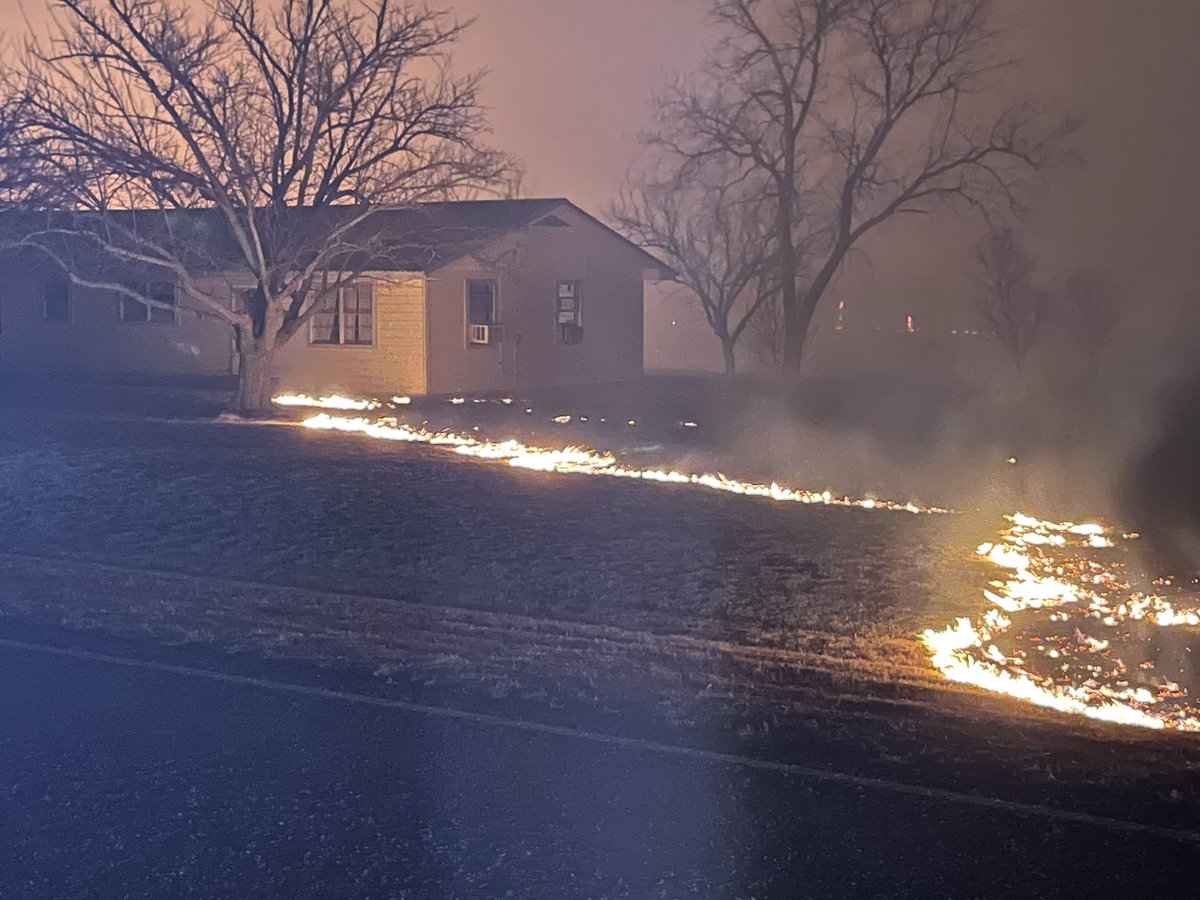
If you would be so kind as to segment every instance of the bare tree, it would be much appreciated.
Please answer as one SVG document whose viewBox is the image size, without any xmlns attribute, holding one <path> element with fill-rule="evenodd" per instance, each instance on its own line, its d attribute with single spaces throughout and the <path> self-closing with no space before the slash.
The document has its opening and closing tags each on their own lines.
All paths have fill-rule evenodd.
<svg viewBox="0 0 1200 900">
<path fill-rule="evenodd" d="M 701 308 L 708 324 L 721 343 L 726 374 L 736 374 L 736 345 L 770 294 L 771 284 L 764 275 L 770 251 L 770 227 L 763 214 L 762 196 L 750 188 L 750 183 L 724 167 L 712 165 L 684 173 L 676 171 L 664 179 L 649 179 L 639 187 L 625 187 L 609 213 L 616 226 L 632 240 L 660 256 L 677 271 L 677 281 L 692 292 Z"/>
<path fill-rule="evenodd" d="M 1111 274 L 1094 268 L 1080 267 L 1068 275 L 1063 293 L 1056 306 L 1059 321 L 1087 357 L 1091 376 L 1095 379 L 1099 376 L 1114 333 L 1125 313 Z"/>
<path fill-rule="evenodd" d="M 25 172 L 25 166 L 15 164 L 12 151 L 18 131 L 23 112 L 23 98 L 19 92 L 5 92 L 0 97 L 0 196 L 10 195 L 20 191 Z"/>
<path fill-rule="evenodd" d="M 284 0 L 270 10 L 256 0 L 213 0 L 202 16 L 173 0 L 61 0 L 50 39 L 28 43 L 18 69 L 24 109 L 15 155 L 29 178 L 10 200 L 29 210 L 56 211 L 27 218 L 22 243 L 52 257 L 82 286 L 111 290 L 154 309 L 164 302 L 138 283 L 172 281 L 199 314 L 220 318 L 235 329 L 241 358 L 235 407 L 248 413 L 268 409 L 272 355 L 318 311 L 322 294 L 346 283 L 403 243 L 375 217 L 425 201 L 456 197 L 502 183 L 509 161 L 482 144 L 484 125 L 477 97 L 480 74 L 452 75 L 447 54 L 465 27 L 443 13 L 389 0 Z M 237 306 L 217 275 L 247 272 L 254 286 Z"/>
<path fill-rule="evenodd" d="M 784 345 L 784 327 L 782 306 L 779 292 L 775 291 L 759 308 L 749 324 L 748 331 L 752 345 L 752 352 L 758 360 L 771 370 L 778 371 L 782 368 Z"/>
<path fill-rule="evenodd" d="M 1045 321 L 1049 305 L 1046 294 L 1037 288 L 1034 277 L 1036 261 L 1021 245 L 1010 228 L 992 230 L 979 244 L 977 258 L 981 275 L 980 308 L 993 334 L 1010 357 L 1018 371 L 1023 369 L 1026 359 Z"/>
<path fill-rule="evenodd" d="M 679 84 L 661 97 L 662 124 L 651 143 L 694 164 L 722 156 L 761 176 L 771 187 L 777 270 L 785 327 L 784 368 L 797 372 L 814 313 L 848 254 L 865 236 L 894 217 L 928 213 L 947 203 L 983 209 L 997 201 L 1016 203 L 1029 173 L 1046 163 L 1066 128 L 1046 121 L 1024 102 L 994 110 L 987 94 L 1009 63 L 997 58 L 999 35 L 991 23 L 993 0 L 712 0 L 712 14 L 723 35 L 697 84 Z M 797 244 L 815 232 L 823 237 L 806 272 Z"/>
</svg>

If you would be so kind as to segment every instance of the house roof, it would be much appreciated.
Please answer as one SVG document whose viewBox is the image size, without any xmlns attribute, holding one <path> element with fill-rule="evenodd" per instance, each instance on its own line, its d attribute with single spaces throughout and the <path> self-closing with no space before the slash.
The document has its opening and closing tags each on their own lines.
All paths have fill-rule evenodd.
<svg viewBox="0 0 1200 900">
<path fill-rule="evenodd" d="M 526 227 L 567 206 L 640 254 L 648 268 L 658 269 L 666 279 L 676 277 L 673 269 L 565 198 L 451 201 L 423 203 L 400 209 L 378 211 L 353 231 L 344 255 L 337 261 L 348 269 L 431 272 L 465 256 L 512 230 Z M 166 236 L 183 252 L 192 252 L 209 266 L 236 265 L 241 254 L 218 209 L 209 208 L 182 210 L 122 210 L 111 214 L 125 226 L 147 236 Z M 263 221 L 263 238 L 270 242 L 272 230 L 295 250 L 304 246 L 306 232 L 315 236 L 314 245 L 322 243 L 327 230 L 359 212 L 351 206 L 334 206 L 317 209 L 289 209 L 284 223 Z M 49 224 L 49 220 L 66 218 L 70 213 L 21 215 L 22 220 Z M 7 216 L 9 228 L 15 223 Z"/>
<path fill-rule="evenodd" d="M 658 269 L 665 278 L 675 278 L 675 271 L 650 253 L 567 199 L 560 198 L 454 201 L 421 204 L 412 208 L 378 213 L 371 220 L 371 230 L 382 235 L 382 243 L 392 243 L 396 251 L 376 260 L 380 269 L 403 269 L 417 271 L 432 271 L 463 257 L 508 231 L 529 226 L 567 206 L 641 255 L 648 268 Z M 555 224 L 567 224 L 558 219 Z"/>
</svg>

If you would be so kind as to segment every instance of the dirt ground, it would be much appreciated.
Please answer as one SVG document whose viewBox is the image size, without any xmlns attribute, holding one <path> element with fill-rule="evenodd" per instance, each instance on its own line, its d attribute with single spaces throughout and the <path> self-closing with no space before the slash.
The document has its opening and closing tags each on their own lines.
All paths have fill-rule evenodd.
<svg viewBox="0 0 1200 900">
<path fill-rule="evenodd" d="M 1192 738 L 1152 735 L 1056 718 L 1024 706 L 949 687 L 930 667 L 916 637 L 920 629 L 977 611 L 981 574 L 969 552 L 999 524 L 992 507 L 950 516 L 804 507 L 612 479 L 547 475 L 465 460 L 441 450 L 381 443 L 279 425 L 215 424 L 209 395 L 191 395 L 183 416 L 164 416 L 182 405 L 157 393 L 97 416 L 87 405 L 8 404 L 0 414 L 0 618 L 17 626 L 64 626 L 146 643 L 199 646 L 334 665 L 369 674 L 381 689 L 415 691 L 451 685 L 467 703 L 531 705 L 552 718 L 584 703 L 612 711 L 615 730 L 648 721 L 683 740 L 732 739 L 744 750 L 913 780 L 1063 804 L 1170 823 L 1190 821 L 1200 801 Z M 641 418 L 634 427 L 573 431 L 549 423 L 554 414 L 598 416 L 592 399 L 547 398 L 528 417 L 529 434 L 603 436 L 632 453 L 711 460 L 726 438 L 699 440 L 680 430 L 682 422 L 646 407 L 604 419 Z M 518 421 L 525 409 L 468 404 L 409 409 L 417 423 L 436 413 L 458 428 Z"/>
</svg>

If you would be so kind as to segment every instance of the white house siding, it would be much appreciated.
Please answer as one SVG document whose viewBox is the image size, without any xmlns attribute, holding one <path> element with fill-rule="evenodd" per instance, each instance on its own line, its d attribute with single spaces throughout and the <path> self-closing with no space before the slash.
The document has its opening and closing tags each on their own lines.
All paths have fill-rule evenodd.
<svg viewBox="0 0 1200 900">
<path fill-rule="evenodd" d="M 643 274 L 647 264 L 645 256 L 592 220 L 565 204 L 553 212 L 571 227 L 530 226 L 469 257 L 456 261 L 429 274 L 429 393 L 439 394 L 478 391 L 516 391 L 537 387 L 627 381 L 643 374 Z M 473 278 L 498 281 L 497 321 L 504 327 L 504 338 L 490 346 L 470 346 L 466 334 L 466 283 Z M 555 288 L 559 279 L 581 282 L 583 342 L 569 347 L 557 339 Z"/>
<path fill-rule="evenodd" d="M 211 317 L 202 317 L 181 303 L 174 323 L 127 322 L 120 319 L 120 300 L 112 293 L 70 286 L 70 318 L 67 322 L 46 321 L 43 311 L 43 278 L 38 272 L 5 267 L 0 285 L 0 362 L 7 371 L 22 374 L 175 375 L 228 375 L 233 369 L 232 331 L 227 323 Z"/>
<path fill-rule="evenodd" d="M 424 394 L 426 389 L 425 279 L 421 273 L 372 273 L 367 276 L 375 285 L 374 344 L 370 346 L 348 345 L 312 345 L 308 326 L 294 336 L 275 354 L 274 377 L 280 390 L 385 394 Z"/>
</svg>

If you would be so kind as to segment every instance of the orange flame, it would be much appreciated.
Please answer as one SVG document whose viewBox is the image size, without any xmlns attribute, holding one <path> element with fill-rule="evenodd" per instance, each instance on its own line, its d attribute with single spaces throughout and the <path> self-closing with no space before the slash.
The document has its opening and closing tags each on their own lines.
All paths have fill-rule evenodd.
<svg viewBox="0 0 1200 900">
<path fill-rule="evenodd" d="M 1185 704 L 1187 691 L 1169 679 L 1160 679 L 1155 689 L 1129 682 L 1126 664 L 1113 653 L 1112 641 L 1085 634 L 1082 627 L 1114 628 L 1130 621 L 1161 627 L 1200 627 L 1200 608 L 1178 609 L 1161 595 L 1130 591 L 1120 603 L 1109 596 L 1128 588 L 1118 577 L 1118 564 L 1095 554 L 1116 547 L 1112 531 L 1099 523 L 1057 523 L 1016 512 L 996 540 L 979 545 L 975 555 L 1003 573 L 982 592 L 989 605 L 976 619 L 961 617 L 940 630 L 928 629 L 921 635 L 934 667 L 950 680 L 1072 715 L 1142 728 L 1200 731 L 1200 709 Z M 690 486 L 776 501 L 939 514 L 946 509 L 872 498 L 852 498 L 779 485 L 735 480 L 721 474 L 634 467 L 605 452 L 576 446 L 554 449 L 531 446 L 516 440 L 497 441 L 406 426 L 394 418 L 343 417 L 320 413 L 301 423 L 308 429 L 355 433 L 376 439 L 446 447 L 463 456 L 541 472 L 615 477 Z M 377 409 L 379 402 L 332 396 L 283 395 L 275 400 L 282 405 L 358 411 Z M 1065 643 L 1049 630 L 1039 637 L 1035 625 L 1057 626 L 1078 620 L 1072 641 Z M 1044 665 L 1040 668 L 1023 647 L 1000 648 L 1014 637 L 1028 637 Z M 1014 619 L 1019 617 L 1027 624 L 1018 635 Z M 1044 671 L 1045 660 L 1052 661 L 1052 675 Z M 1137 538 L 1136 533 L 1120 534 L 1123 541 Z"/>
</svg>

